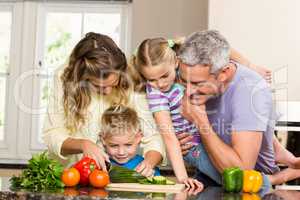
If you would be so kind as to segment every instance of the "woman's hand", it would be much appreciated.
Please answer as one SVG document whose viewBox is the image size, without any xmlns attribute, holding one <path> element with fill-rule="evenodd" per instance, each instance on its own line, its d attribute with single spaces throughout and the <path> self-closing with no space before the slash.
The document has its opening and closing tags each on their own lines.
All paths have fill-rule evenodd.
<svg viewBox="0 0 300 200">
<path fill-rule="evenodd" d="M 110 162 L 109 157 L 100 147 L 91 141 L 89 140 L 82 140 L 81 145 L 82 152 L 84 156 L 87 156 L 94 159 L 99 167 L 104 171 L 108 171 L 107 170 L 106 166 L 105 161 Z"/>
<path fill-rule="evenodd" d="M 136 168 L 135 170 L 142 175 L 146 177 L 152 177 L 154 174 L 154 170 L 152 165 L 145 160 L 143 160 Z"/>
</svg>

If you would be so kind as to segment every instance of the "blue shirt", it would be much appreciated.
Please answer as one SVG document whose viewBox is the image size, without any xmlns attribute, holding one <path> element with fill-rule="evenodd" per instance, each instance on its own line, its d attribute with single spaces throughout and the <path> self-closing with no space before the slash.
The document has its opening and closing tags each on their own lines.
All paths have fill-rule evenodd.
<svg viewBox="0 0 300 200">
<path fill-rule="evenodd" d="M 110 159 L 112 165 L 116 165 L 118 166 L 125 167 L 125 168 L 134 170 L 144 159 L 142 156 L 138 155 L 137 155 L 134 157 L 126 163 L 121 164 L 119 163 L 118 163 L 112 159 Z M 154 177 L 155 176 L 160 176 L 160 172 L 158 168 L 159 167 L 155 167 Z"/>
</svg>

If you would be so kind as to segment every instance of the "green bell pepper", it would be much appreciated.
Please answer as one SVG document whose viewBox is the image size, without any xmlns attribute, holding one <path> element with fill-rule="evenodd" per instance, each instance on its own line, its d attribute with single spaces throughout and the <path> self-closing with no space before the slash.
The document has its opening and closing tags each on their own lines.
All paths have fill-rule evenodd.
<svg viewBox="0 0 300 200">
<path fill-rule="evenodd" d="M 223 175 L 223 186 L 226 192 L 239 192 L 242 190 L 243 186 L 243 172 L 240 168 L 236 167 L 232 167 L 234 168 L 228 168 L 224 170 Z"/>
</svg>

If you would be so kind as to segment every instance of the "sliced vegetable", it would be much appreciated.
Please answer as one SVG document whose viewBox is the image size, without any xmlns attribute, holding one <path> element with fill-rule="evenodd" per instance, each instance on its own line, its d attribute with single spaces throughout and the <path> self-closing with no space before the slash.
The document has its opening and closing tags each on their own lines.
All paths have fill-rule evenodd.
<svg viewBox="0 0 300 200">
<path fill-rule="evenodd" d="M 175 182 L 168 179 L 166 181 L 166 185 L 175 185 Z"/>
<path fill-rule="evenodd" d="M 166 185 L 166 181 L 167 179 L 163 176 L 154 176 L 153 179 L 153 183 L 155 184 L 162 185 Z"/>
<path fill-rule="evenodd" d="M 110 181 L 113 183 L 134 183 L 149 184 L 168 185 L 173 185 L 176 183 L 172 181 L 163 176 L 159 176 L 149 177 L 147 178 L 145 177 L 133 170 L 119 166 L 111 166 L 109 173 Z"/>
<path fill-rule="evenodd" d="M 175 185 L 175 182 L 172 181 L 163 176 L 156 176 L 149 178 L 145 178 L 141 180 L 139 180 L 139 183 L 144 184 L 159 185 Z"/>
</svg>

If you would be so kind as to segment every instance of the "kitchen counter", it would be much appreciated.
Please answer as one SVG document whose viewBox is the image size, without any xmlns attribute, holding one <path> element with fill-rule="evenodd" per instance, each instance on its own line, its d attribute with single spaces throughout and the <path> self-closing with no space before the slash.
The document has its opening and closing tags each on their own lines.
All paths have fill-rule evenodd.
<svg viewBox="0 0 300 200">
<path fill-rule="evenodd" d="M 300 191 L 271 190 L 268 188 L 264 188 L 259 195 L 239 194 L 227 194 L 223 192 L 222 188 L 215 187 L 211 187 L 207 188 L 201 193 L 195 196 L 189 196 L 183 192 L 179 194 L 153 193 L 131 192 L 112 192 L 106 191 L 102 189 L 84 188 L 75 189 L 73 188 L 69 188 L 63 189 L 59 191 L 53 191 L 40 193 L 25 191 L 11 191 L 10 186 L 9 177 L 0 177 L 0 185 L 1 189 L 0 194 L 0 200 L 11 200 L 9 199 L 18 200 L 37 200 L 41 199 L 46 200 L 77 200 L 114 199 L 174 199 L 183 200 L 187 199 L 192 200 L 235 200 L 291 200 L 300 200 Z"/>
</svg>

